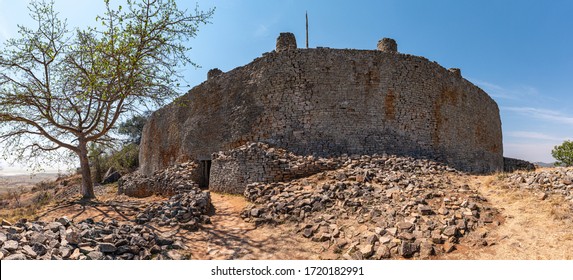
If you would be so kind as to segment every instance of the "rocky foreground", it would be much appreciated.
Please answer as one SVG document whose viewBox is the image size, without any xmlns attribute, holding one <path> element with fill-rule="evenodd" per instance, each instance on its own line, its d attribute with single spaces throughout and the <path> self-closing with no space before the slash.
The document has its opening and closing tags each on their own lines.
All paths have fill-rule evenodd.
<svg viewBox="0 0 573 280">
<path fill-rule="evenodd" d="M 573 205 L 573 168 L 557 167 L 559 168 L 546 169 L 535 172 L 519 172 L 503 176 L 502 185 L 507 187 L 524 189 L 530 191 L 537 192 L 540 198 L 544 199 L 550 194 L 562 196 Z"/>
<path fill-rule="evenodd" d="M 180 253 L 187 248 L 181 239 L 174 234 L 162 233 L 149 225 L 169 226 L 191 231 L 197 230 L 200 224 L 209 222 L 210 198 L 208 192 L 203 192 L 199 189 L 194 189 L 184 193 L 175 195 L 165 202 L 154 203 L 145 208 L 137 217 L 135 222 L 94 222 L 91 218 L 76 223 L 64 217 L 48 223 L 38 221 L 32 222 L 21 220 L 14 224 L 3 222 L 0 232 L 0 259 L 7 260 L 41 259 L 54 260 L 68 259 L 73 260 L 136 260 L 159 259 L 178 259 L 187 258 Z"/>
<path fill-rule="evenodd" d="M 459 249 L 489 246 L 497 241 L 489 235 L 504 220 L 497 210 L 467 181 L 470 176 L 438 163 L 428 160 L 389 156 L 346 157 L 332 159 L 335 169 L 316 173 L 307 177 L 286 182 L 254 183 L 247 186 L 244 195 L 250 203 L 240 214 L 245 221 L 260 225 L 290 224 L 294 226 L 296 234 L 320 245 L 327 253 L 328 258 L 351 259 L 434 259 Z M 3 222 L 0 232 L 0 259 L 108 259 L 188 259 L 193 252 L 175 232 L 183 230 L 191 233 L 202 229 L 201 224 L 211 223 L 209 215 L 217 214 L 211 203 L 209 192 L 201 190 L 192 179 L 194 164 L 182 164 L 158 173 L 145 182 L 151 189 L 166 188 L 184 190 L 168 199 L 149 204 L 128 222 L 96 222 L 91 219 L 75 222 L 63 217 L 51 222 L 33 222 L 21 220 L 13 224 Z M 561 195 L 573 204 L 573 168 L 555 168 L 531 172 L 501 173 L 494 184 L 511 188 L 530 190 L 544 199 L 549 195 Z"/>
<path fill-rule="evenodd" d="M 373 157 L 363 156 L 348 159 L 340 169 L 321 173 L 311 178 L 284 183 L 250 184 L 244 194 L 253 203 L 241 215 L 250 222 L 274 224 L 292 222 L 299 224 L 299 234 L 316 242 L 321 242 L 345 259 L 426 258 L 454 251 L 460 240 L 474 232 L 474 246 L 484 246 L 488 244 L 486 226 L 499 224 L 496 220 L 497 211 L 488 204 L 485 198 L 465 184 L 451 180 L 461 174 L 453 169 L 428 160 L 396 157 Z"/>
</svg>

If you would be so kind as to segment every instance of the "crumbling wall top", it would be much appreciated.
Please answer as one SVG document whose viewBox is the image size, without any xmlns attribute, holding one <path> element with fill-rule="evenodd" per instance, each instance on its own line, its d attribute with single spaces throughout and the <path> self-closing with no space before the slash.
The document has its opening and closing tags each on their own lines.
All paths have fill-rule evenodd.
<svg viewBox="0 0 573 280">
<path fill-rule="evenodd" d="M 214 69 L 209 70 L 207 74 L 207 79 L 209 80 L 213 78 L 222 74 L 223 72 L 223 71 L 217 68 L 212 68 Z"/>
<path fill-rule="evenodd" d="M 285 33 L 280 33 L 279 37 L 277 38 L 276 47 L 276 51 L 278 52 L 297 49 L 297 45 L 295 36 L 293 33 L 287 32 Z"/>
<path fill-rule="evenodd" d="M 396 53 L 398 52 L 397 48 L 397 44 L 395 40 L 390 38 L 384 38 L 380 40 L 379 40 L 377 45 L 377 49 L 381 51 L 387 52 Z"/>
</svg>

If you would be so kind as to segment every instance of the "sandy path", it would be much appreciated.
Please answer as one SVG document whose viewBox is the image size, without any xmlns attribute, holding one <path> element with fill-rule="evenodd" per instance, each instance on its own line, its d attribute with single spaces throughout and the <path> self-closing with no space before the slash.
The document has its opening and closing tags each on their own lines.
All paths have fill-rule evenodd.
<svg viewBox="0 0 573 280">
<path fill-rule="evenodd" d="M 541 199 L 540 195 L 527 190 L 512 189 L 491 184 L 493 177 L 481 176 L 475 178 L 473 185 L 496 207 L 500 209 L 505 221 L 500 226 L 489 232 L 489 240 L 495 242 L 495 245 L 475 250 L 466 250 L 449 255 L 450 258 L 461 259 L 500 259 L 523 260 L 552 259 L 573 259 L 573 212 L 570 204 L 566 203 L 563 198 L 556 195 L 551 195 L 545 199 Z"/>
<path fill-rule="evenodd" d="M 193 259 L 317 259 L 321 250 L 320 245 L 303 238 L 294 233 L 294 227 L 281 226 L 277 227 L 265 226 L 257 227 L 253 224 L 244 222 L 240 217 L 240 213 L 247 203 L 243 197 L 211 193 L 212 202 L 216 210 L 216 214 L 211 217 L 212 224 L 203 226 L 201 230 L 193 233 L 185 234 L 186 242 Z"/>
</svg>

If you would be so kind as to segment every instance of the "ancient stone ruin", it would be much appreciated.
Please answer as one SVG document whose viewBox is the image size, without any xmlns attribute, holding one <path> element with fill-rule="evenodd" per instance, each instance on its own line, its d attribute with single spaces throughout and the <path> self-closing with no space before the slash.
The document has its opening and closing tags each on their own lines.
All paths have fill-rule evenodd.
<svg viewBox="0 0 573 280">
<path fill-rule="evenodd" d="M 376 50 L 331 49 L 327 48 L 297 49 L 294 34 L 282 33 L 277 40 L 276 50 L 265 54 L 246 65 L 224 73 L 217 69 L 209 72 L 209 78 L 172 103 L 154 113 L 144 128 L 140 153 L 141 173 L 148 176 L 179 163 L 196 162 L 199 176 L 196 182 L 211 189 L 242 193 L 246 184 L 257 181 L 272 182 L 293 172 L 306 173 L 321 170 L 318 160 L 346 155 L 392 155 L 431 159 L 462 171 L 477 173 L 486 173 L 503 169 L 501 125 L 498 106 L 488 94 L 462 77 L 459 69 L 447 69 L 423 57 L 400 53 L 394 40 L 385 38 L 379 41 Z M 280 159 L 267 150 L 273 149 L 292 156 Z M 309 169 L 305 170 L 297 162 L 304 162 Z M 242 180 L 236 181 L 239 174 Z"/>
</svg>

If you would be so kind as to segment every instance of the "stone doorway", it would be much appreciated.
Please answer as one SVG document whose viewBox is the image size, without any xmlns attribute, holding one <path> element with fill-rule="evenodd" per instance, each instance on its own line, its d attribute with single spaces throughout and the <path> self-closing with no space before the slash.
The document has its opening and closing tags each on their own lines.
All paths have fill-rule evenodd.
<svg viewBox="0 0 573 280">
<path fill-rule="evenodd" d="M 200 160 L 200 179 L 198 183 L 199 183 L 200 188 L 204 189 L 208 189 L 209 187 L 209 181 L 211 166 L 212 161 L 210 160 Z"/>
</svg>

